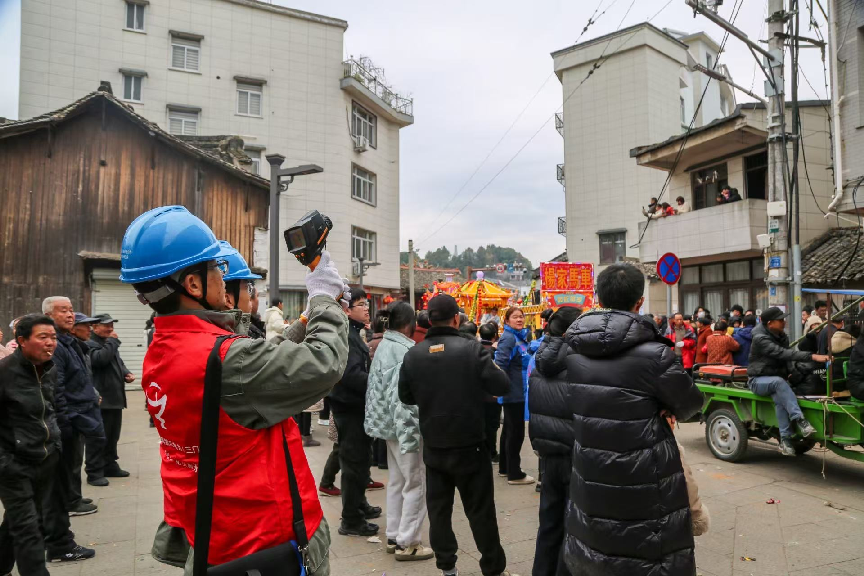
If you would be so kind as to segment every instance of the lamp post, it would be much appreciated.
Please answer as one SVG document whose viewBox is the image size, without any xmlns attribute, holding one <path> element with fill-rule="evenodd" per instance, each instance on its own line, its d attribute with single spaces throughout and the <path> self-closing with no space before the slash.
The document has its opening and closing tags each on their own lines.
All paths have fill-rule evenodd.
<svg viewBox="0 0 864 576">
<path fill-rule="evenodd" d="M 268 154 L 266 159 L 270 165 L 270 217 L 269 221 L 270 235 L 269 296 L 270 302 L 279 297 L 279 243 L 280 239 L 279 228 L 280 209 L 279 198 L 280 192 L 284 192 L 293 181 L 295 176 L 314 174 L 323 172 L 323 168 L 314 164 L 305 165 L 282 169 L 281 165 L 285 160 L 285 156 L 278 154 Z"/>
</svg>

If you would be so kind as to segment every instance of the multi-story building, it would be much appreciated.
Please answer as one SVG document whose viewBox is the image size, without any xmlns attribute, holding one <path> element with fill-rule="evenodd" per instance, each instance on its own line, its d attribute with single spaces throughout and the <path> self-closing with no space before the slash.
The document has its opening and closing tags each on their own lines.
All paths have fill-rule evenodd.
<svg viewBox="0 0 864 576">
<path fill-rule="evenodd" d="M 412 101 L 393 93 L 367 59 L 344 61 L 343 36 L 348 25 L 346 21 L 252 0 L 22 0 L 19 118 L 28 118 L 61 107 L 91 91 L 101 80 L 111 81 L 115 93 L 146 118 L 177 135 L 240 135 L 253 162 L 251 169 L 269 178 L 268 153 L 285 155 L 284 167 L 313 163 L 325 168 L 322 174 L 297 178 L 281 197 L 280 223 L 283 230 L 312 208 L 329 215 L 335 226 L 327 245 L 341 270 L 350 275 L 353 257 L 381 264 L 367 270 L 363 281 L 368 291 L 379 296 L 399 291 L 399 129 L 413 123 Z M 287 314 L 295 316 L 303 309 L 305 271 L 282 247 L 279 277 Z M 252 264 L 269 269 L 266 233 L 262 229 Z"/>
<path fill-rule="evenodd" d="M 705 68 L 729 77 L 727 68 L 716 65 L 719 46 L 704 33 L 686 35 L 645 23 L 553 53 L 555 70 L 561 80 L 565 98 L 561 126 L 565 148 L 564 181 L 566 197 L 566 222 L 558 222 L 566 231 L 568 260 L 593 262 L 601 267 L 619 260 L 639 260 L 647 267 L 668 251 L 680 256 L 684 269 L 681 284 L 672 291 L 672 308 L 690 312 L 700 303 L 716 313 L 734 304 L 761 309 L 767 300 L 764 259 L 755 234 L 767 232 L 767 133 L 764 107 L 760 104 L 737 104 L 728 83 L 708 79 Z M 802 163 L 801 244 L 807 243 L 830 227 L 818 209 L 826 209 L 830 201 L 829 149 L 827 104 L 820 102 L 802 102 L 803 141 L 810 179 L 804 179 Z M 691 206 L 693 212 L 649 221 L 642 211 L 653 196 L 675 207 L 679 195 Z M 646 311 L 665 313 L 667 297 L 665 286 L 652 281 L 647 296 Z M 738 189 L 744 201 L 717 206 L 716 198 L 721 186 L 727 183 Z"/>
</svg>

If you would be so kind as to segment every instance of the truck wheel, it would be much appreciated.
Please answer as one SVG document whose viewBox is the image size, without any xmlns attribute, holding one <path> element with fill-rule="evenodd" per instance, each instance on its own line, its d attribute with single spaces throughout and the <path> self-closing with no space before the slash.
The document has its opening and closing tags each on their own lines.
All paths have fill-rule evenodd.
<svg viewBox="0 0 864 576">
<path fill-rule="evenodd" d="M 746 453 L 748 442 L 748 434 L 745 426 L 734 411 L 726 408 L 720 408 L 710 413 L 707 419 L 705 433 L 707 445 L 715 457 L 724 461 L 735 462 L 741 459 Z"/>
<path fill-rule="evenodd" d="M 816 439 L 812 438 L 804 438 L 802 439 L 798 439 L 792 440 L 792 444 L 794 448 L 797 455 L 801 455 L 811 450 L 817 443 Z"/>
</svg>

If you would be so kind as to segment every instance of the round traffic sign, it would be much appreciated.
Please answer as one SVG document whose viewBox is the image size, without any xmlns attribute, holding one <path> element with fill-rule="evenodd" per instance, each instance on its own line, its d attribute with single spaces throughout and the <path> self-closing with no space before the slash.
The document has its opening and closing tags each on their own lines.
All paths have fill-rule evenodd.
<svg viewBox="0 0 864 576">
<path fill-rule="evenodd" d="M 657 274 L 663 282 L 669 285 L 674 285 L 680 280 L 681 274 L 681 263 L 677 256 L 672 253 L 666 253 L 658 260 L 656 268 Z"/>
<path fill-rule="evenodd" d="M 496 272 L 500 274 L 505 272 L 507 268 L 506 267 L 504 264 L 497 264 L 496 267 Z"/>
</svg>

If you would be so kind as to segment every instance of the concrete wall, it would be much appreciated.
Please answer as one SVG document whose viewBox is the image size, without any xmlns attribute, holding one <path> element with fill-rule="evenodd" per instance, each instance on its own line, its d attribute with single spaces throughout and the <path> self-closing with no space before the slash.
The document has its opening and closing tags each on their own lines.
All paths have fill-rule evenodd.
<svg viewBox="0 0 864 576">
<path fill-rule="evenodd" d="M 365 280 L 371 287 L 398 288 L 399 180 L 399 127 L 378 116 L 378 148 L 355 154 L 348 126 L 352 101 L 341 88 L 344 22 L 326 18 L 301 18 L 223 0 L 151 0 L 145 11 L 145 32 L 124 31 L 126 3 L 118 0 L 22 0 L 22 38 L 19 118 L 26 118 L 57 109 L 97 88 L 101 80 L 111 81 L 115 94 L 122 95 L 121 67 L 145 70 L 141 104 L 133 104 L 135 111 L 167 128 L 167 103 L 201 107 L 199 134 L 237 134 L 249 145 L 262 147 L 262 175 L 270 177 L 264 154 L 279 153 L 286 156 L 284 167 L 309 163 L 322 165 L 324 174 L 297 178 L 282 198 L 280 218 L 283 230 L 312 208 L 331 216 L 335 226 L 328 245 L 343 274 L 350 274 L 351 225 L 376 232 L 379 266 L 369 270 Z M 202 35 L 199 73 L 170 70 L 170 29 Z M 262 117 L 237 116 L 235 75 L 264 78 Z M 377 174 L 378 206 L 370 206 L 351 198 L 351 162 Z M 285 251 L 281 253 L 280 286 L 303 287 L 304 269 Z M 269 268 L 266 251 L 255 265 Z"/>
<path fill-rule="evenodd" d="M 838 61 L 836 65 L 838 76 L 840 99 L 840 131 L 842 139 L 843 175 L 844 182 L 848 183 L 845 193 L 844 201 L 838 206 L 838 210 L 854 210 L 851 194 L 854 185 L 864 174 L 864 106 L 864 29 L 864 3 L 854 0 L 836 0 L 833 4 L 836 8 L 835 21 L 837 25 L 835 29 L 838 45 Z M 859 210 L 864 206 L 864 184 L 855 196 Z"/>
</svg>

